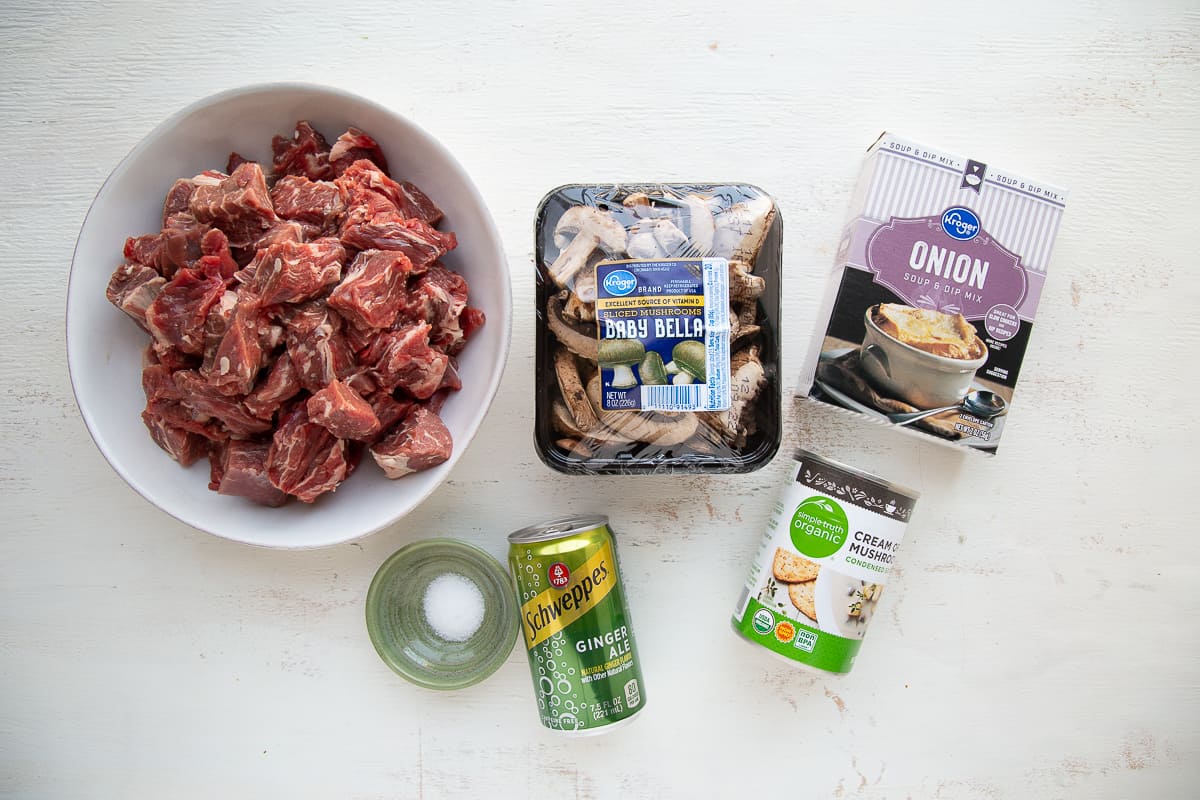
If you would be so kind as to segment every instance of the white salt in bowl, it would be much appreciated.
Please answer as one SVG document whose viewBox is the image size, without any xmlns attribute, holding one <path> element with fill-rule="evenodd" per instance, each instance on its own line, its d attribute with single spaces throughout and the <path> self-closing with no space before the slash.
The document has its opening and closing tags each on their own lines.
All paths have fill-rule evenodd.
<svg viewBox="0 0 1200 800">
<path fill-rule="evenodd" d="M 498 670 L 511 653 L 517 637 L 518 613 L 515 593 L 505 568 L 491 555 L 463 541 L 447 538 L 417 540 L 403 547 L 385 561 L 371 582 L 365 606 L 366 628 L 378 655 L 389 668 L 413 684 L 429 689 L 458 690 L 477 684 Z"/>
<path fill-rule="evenodd" d="M 96 195 L 79 235 L 71 269 L 66 313 L 68 362 L 77 405 L 94 440 L 107 461 L 135 491 L 176 519 L 226 539 L 273 548 L 316 548 L 345 542 L 377 531 L 412 511 L 446 478 L 478 430 L 499 385 L 509 349 L 512 309 L 509 271 L 499 235 L 481 194 L 452 155 L 418 125 L 375 103 L 334 88 L 290 83 L 251 86 L 227 91 L 193 103 L 152 130 L 115 169 Z M 487 322 L 471 339 L 458 360 L 463 389 L 449 397 L 440 413 L 454 440 L 453 454 L 445 464 L 395 481 L 387 479 L 368 456 L 347 482 L 310 506 L 295 501 L 275 510 L 208 490 L 209 468 L 206 458 L 183 469 L 152 441 L 139 416 L 146 402 L 140 383 L 141 354 L 150 337 L 104 297 L 111 273 L 121 263 L 124 238 L 160 230 L 163 198 L 175 179 L 224 166 L 230 150 L 270 165 L 272 135 L 290 135 L 298 119 L 307 119 L 331 141 L 353 124 L 379 140 L 394 177 L 414 182 L 446 212 L 440 230 L 455 230 L 460 244 L 442 262 L 467 277 L 471 304 L 485 311 Z"/>
</svg>

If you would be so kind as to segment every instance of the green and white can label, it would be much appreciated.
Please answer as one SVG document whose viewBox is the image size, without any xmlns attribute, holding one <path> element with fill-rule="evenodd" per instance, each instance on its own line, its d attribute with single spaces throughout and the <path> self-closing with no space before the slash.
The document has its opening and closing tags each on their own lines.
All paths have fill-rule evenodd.
<svg viewBox="0 0 1200 800">
<path fill-rule="evenodd" d="M 732 619 L 733 627 L 741 636 L 795 662 L 834 673 L 849 673 L 875 612 L 918 495 L 912 491 L 835 462 L 801 451 L 795 462 L 795 468 L 774 507 L 752 569 Z"/>
</svg>

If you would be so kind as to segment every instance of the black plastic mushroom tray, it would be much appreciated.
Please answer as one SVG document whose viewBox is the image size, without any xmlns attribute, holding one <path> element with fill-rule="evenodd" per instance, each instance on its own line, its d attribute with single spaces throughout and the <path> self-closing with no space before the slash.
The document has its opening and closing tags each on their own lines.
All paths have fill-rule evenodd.
<svg viewBox="0 0 1200 800">
<path fill-rule="evenodd" d="M 566 474 L 748 473 L 768 463 L 779 447 L 781 434 L 780 339 L 779 335 L 782 221 L 772 197 L 748 184 L 656 184 L 565 185 L 550 192 L 539 205 L 535 225 L 536 294 L 535 441 L 539 456 L 549 467 Z M 694 341 L 682 341 L 673 348 L 647 347 L 635 339 L 602 337 L 596 321 L 598 296 L 605 315 L 611 282 L 597 289 L 597 275 L 650 264 L 711 276 L 715 268 L 727 273 L 729 308 L 727 335 L 729 406 L 723 410 L 675 411 L 644 398 L 674 396 L 671 387 L 706 384 L 705 368 L 698 362 L 708 328 Z M 611 408 L 617 396 L 655 407 Z M 721 373 L 723 359 L 711 374 Z"/>
</svg>

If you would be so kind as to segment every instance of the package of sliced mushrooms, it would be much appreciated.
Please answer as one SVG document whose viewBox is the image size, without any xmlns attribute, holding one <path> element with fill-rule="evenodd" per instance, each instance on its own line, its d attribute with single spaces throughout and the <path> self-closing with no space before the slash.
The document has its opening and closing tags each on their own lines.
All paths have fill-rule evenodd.
<svg viewBox="0 0 1200 800">
<path fill-rule="evenodd" d="M 538 270 L 535 439 L 540 458 L 553 469 L 570 474 L 750 472 L 772 459 L 780 444 L 779 320 L 782 223 L 773 199 L 759 188 L 743 184 L 593 184 L 563 186 L 550 192 L 539 205 L 535 227 L 535 257 Z"/>
</svg>

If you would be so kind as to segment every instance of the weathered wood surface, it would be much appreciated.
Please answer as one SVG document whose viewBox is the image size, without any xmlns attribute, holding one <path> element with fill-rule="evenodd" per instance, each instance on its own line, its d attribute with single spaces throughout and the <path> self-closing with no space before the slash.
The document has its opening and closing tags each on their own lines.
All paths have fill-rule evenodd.
<svg viewBox="0 0 1200 800">
<path fill-rule="evenodd" d="M 0 338 L 3 523 L 0 554 L 0 794 L 15 797 L 660 797 L 763 796 L 899 798 L 1185 797 L 1194 794 L 1200 750 L 1200 551 L 1194 505 L 1199 288 L 1194 241 L 1200 124 L 1200 17 L 1193 3 L 786 3 L 734 7 L 711 4 L 268 4 L 219 0 L 152 10 L 143 3 L 11 3 L 0 19 L 0 117 L 7 141 L 0 162 L 0 279 L 7 335 Z M 127 488 L 93 446 L 73 404 L 64 356 L 65 289 L 74 239 L 92 196 L 115 163 L 162 118 L 194 99 L 238 84 L 281 79 L 310 80 L 355 90 L 413 117 L 457 154 L 485 194 L 508 247 L 516 308 L 511 359 L 491 415 L 449 481 L 407 520 L 362 541 L 316 552 L 269 552 L 231 544 L 179 525 Z M 924 493 L 881 617 L 852 676 L 831 679 L 795 672 L 739 642 L 726 623 L 787 460 L 737 478 L 566 478 L 547 471 L 532 451 L 532 211 L 546 190 L 567 181 L 736 178 L 772 191 L 785 216 L 785 373 L 794 382 L 863 150 L 884 127 L 949 150 L 969 152 L 1072 189 L 1041 312 L 1000 456 L 974 459 L 788 401 L 784 453 L 801 444 L 913 485 Z M 381 561 L 403 543 L 434 534 L 460 536 L 501 556 L 507 530 L 572 510 L 609 510 L 618 529 L 648 684 L 648 709 L 638 724 L 599 740 L 561 741 L 540 730 L 520 649 L 488 683 L 452 696 L 419 691 L 393 676 L 373 653 L 362 622 L 366 586 Z"/>
</svg>

